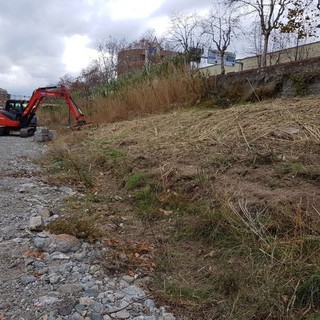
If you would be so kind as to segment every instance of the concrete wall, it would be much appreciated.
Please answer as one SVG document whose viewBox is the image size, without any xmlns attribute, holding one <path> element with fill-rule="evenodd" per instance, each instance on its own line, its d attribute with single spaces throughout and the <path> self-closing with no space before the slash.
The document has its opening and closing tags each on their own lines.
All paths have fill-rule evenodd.
<svg viewBox="0 0 320 320">
<path fill-rule="evenodd" d="M 207 66 L 199 69 L 200 72 L 207 76 L 212 76 L 217 75 L 221 73 L 221 65 L 210 65 L 212 66 Z M 242 71 L 242 63 L 236 62 L 234 66 L 225 66 L 225 71 L 226 73 L 237 72 Z"/>
</svg>

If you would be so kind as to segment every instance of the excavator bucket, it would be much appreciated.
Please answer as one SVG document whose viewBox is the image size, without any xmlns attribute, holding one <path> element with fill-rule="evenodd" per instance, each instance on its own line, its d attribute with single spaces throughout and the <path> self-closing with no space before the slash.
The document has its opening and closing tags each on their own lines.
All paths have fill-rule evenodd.
<svg viewBox="0 0 320 320">
<path fill-rule="evenodd" d="M 91 122 L 87 122 L 83 124 L 78 124 L 74 125 L 71 127 L 69 127 L 73 130 L 77 130 L 77 131 L 91 127 L 92 127 L 93 123 Z"/>
</svg>

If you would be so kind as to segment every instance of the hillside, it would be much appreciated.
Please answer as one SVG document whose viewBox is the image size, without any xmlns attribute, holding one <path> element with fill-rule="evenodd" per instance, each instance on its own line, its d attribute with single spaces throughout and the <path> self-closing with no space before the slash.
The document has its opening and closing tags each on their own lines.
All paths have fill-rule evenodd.
<svg viewBox="0 0 320 320">
<path fill-rule="evenodd" d="M 171 111 L 167 113 L 104 125 L 63 137 L 52 146 L 45 164 L 53 182 L 73 184 L 85 195 L 81 198 L 72 198 L 65 205 L 73 219 L 64 219 L 50 226 L 51 230 L 66 231 L 93 241 L 97 239 L 110 248 L 106 254 L 113 256 L 114 265 L 103 265 L 109 272 L 152 277 L 145 285 L 159 301 L 165 302 L 180 319 L 316 319 L 320 314 L 319 298 L 320 226 L 320 164 L 319 95 L 285 100 L 278 99 L 258 103 L 219 108 L 207 103 L 194 108 Z"/>
</svg>

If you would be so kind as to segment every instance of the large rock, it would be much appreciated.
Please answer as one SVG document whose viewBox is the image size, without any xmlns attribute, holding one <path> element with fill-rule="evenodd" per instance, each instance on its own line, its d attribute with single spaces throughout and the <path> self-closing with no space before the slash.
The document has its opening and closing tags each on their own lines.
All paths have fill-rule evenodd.
<svg viewBox="0 0 320 320">
<path fill-rule="evenodd" d="M 55 139 L 56 139 L 57 135 L 55 131 L 53 130 L 49 130 L 48 128 L 42 127 L 38 127 L 34 134 L 33 138 L 35 142 L 42 142 L 51 141 Z"/>
<path fill-rule="evenodd" d="M 31 217 L 29 221 L 29 229 L 32 231 L 39 231 L 43 230 L 44 225 L 44 221 L 42 217 L 43 216 L 34 216 L 36 217 Z"/>
<path fill-rule="evenodd" d="M 34 244 L 37 248 L 50 253 L 57 252 L 61 252 L 65 253 L 70 252 L 75 252 L 80 248 L 81 244 L 79 240 L 75 237 L 71 235 L 65 234 L 53 235 L 55 234 L 50 234 L 49 237 L 45 238 L 36 238 L 35 237 Z"/>
</svg>

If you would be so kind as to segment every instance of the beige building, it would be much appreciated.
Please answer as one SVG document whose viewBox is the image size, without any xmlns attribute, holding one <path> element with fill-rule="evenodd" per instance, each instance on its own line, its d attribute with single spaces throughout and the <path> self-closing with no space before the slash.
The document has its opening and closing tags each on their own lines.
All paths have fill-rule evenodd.
<svg viewBox="0 0 320 320">
<path fill-rule="evenodd" d="M 290 48 L 268 53 L 267 58 L 267 66 L 275 65 L 279 64 L 316 57 L 320 57 L 320 41 L 308 44 L 302 45 L 298 47 Z M 235 65 L 233 66 L 225 66 L 226 73 L 235 72 L 257 68 L 260 66 L 261 56 L 252 56 L 245 58 L 236 60 Z M 212 65 L 205 67 L 199 69 L 207 75 L 216 75 L 221 73 L 221 65 Z"/>
<path fill-rule="evenodd" d="M 320 41 L 307 44 L 296 47 L 280 50 L 273 52 L 268 53 L 267 58 L 267 66 L 290 62 L 300 60 L 316 57 L 320 57 Z M 261 56 L 253 56 L 245 58 L 236 61 L 243 63 L 243 70 L 253 69 L 254 68 L 258 68 L 260 64 Z"/>
<path fill-rule="evenodd" d="M 221 74 L 221 65 L 219 64 L 215 64 L 217 65 L 212 65 L 199 68 L 199 70 L 203 73 L 208 76 L 211 76 Z M 236 72 L 242 71 L 242 63 L 237 61 L 236 61 L 234 65 L 235 66 L 225 66 L 225 73 Z"/>
</svg>

